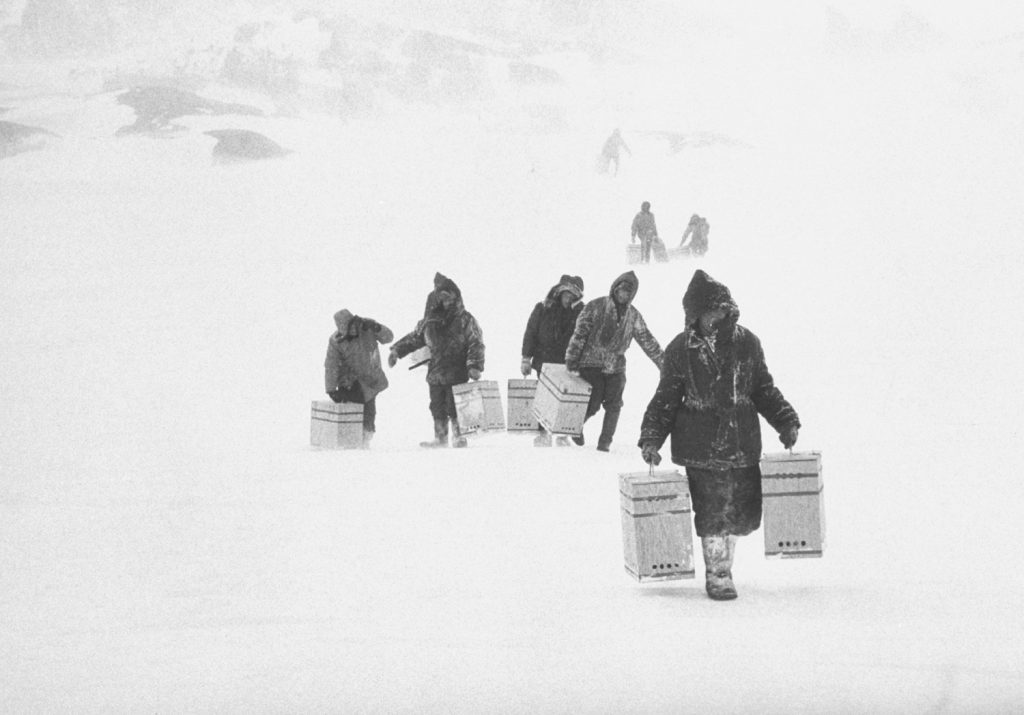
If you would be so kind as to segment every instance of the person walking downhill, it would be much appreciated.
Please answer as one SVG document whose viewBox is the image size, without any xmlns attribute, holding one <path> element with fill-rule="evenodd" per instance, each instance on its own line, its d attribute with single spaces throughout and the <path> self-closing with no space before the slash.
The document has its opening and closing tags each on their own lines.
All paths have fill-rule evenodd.
<svg viewBox="0 0 1024 715">
<path fill-rule="evenodd" d="M 614 176 L 617 176 L 620 160 L 620 149 L 624 149 L 627 153 L 631 154 L 631 151 L 622 136 L 619 128 L 616 128 L 608 138 L 603 145 L 600 159 L 598 169 L 600 173 L 607 173 L 612 163 L 614 163 L 615 169 Z"/>
<path fill-rule="evenodd" d="M 639 237 L 641 249 L 641 263 L 650 263 L 652 245 L 658 237 L 654 214 L 650 212 L 650 202 L 644 201 L 641 205 L 641 210 L 634 217 L 631 227 L 631 239 L 634 244 Z"/>
<path fill-rule="evenodd" d="M 694 274 L 683 297 L 685 328 L 666 348 L 660 382 L 645 411 L 638 443 L 644 461 L 655 466 L 662 460 L 658 451 L 671 433 L 671 461 L 686 468 L 697 534 L 701 539 L 706 571 L 706 592 L 714 600 L 730 600 L 738 596 L 731 576 L 736 540 L 760 527 L 762 508 L 761 474 L 759 464 L 762 449 L 759 414 L 776 430 L 785 449 L 796 444 L 800 422 L 797 413 L 774 384 L 758 337 L 737 322 L 740 312 L 727 287 L 699 269 Z"/>
<path fill-rule="evenodd" d="M 526 378 L 533 369 L 539 375 L 544 363 L 564 364 L 566 351 L 575 328 L 577 318 L 581 312 L 584 283 L 582 277 L 563 274 L 556 285 L 549 290 L 544 301 L 536 304 L 528 320 L 522 343 L 521 373 Z M 540 432 L 534 441 L 534 446 L 551 446 L 551 435 L 541 426 Z M 565 435 L 557 437 L 557 441 L 560 446 L 568 444 Z"/>
<path fill-rule="evenodd" d="M 566 351 L 565 362 L 567 369 L 585 379 L 593 387 L 584 420 L 594 416 L 602 406 L 605 412 L 597 449 L 608 453 L 615 433 L 622 405 L 626 376 L 625 353 L 635 339 L 652 362 L 660 369 L 663 357 L 662 350 L 657 340 L 650 332 L 641 314 L 632 303 L 638 289 L 638 278 L 632 270 L 619 276 L 612 284 L 609 295 L 590 301 L 583 309 L 577 320 L 575 329 Z M 584 436 L 571 438 L 578 445 L 584 445 Z"/>
<path fill-rule="evenodd" d="M 367 449 L 375 432 L 376 405 L 375 396 L 388 387 L 388 381 L 381 366 L 379 344 L 391 343 L 394 335 L 389 328 L 371 319 L 353 315 L 348 309 L 343 309 L 334 314 L 336 330 L 329 340 L 325 362 L 325 392 L 336 403 L 363 403 L 363 447 Z"/>
<path fill-rule="evenodd" d="M 484 368 L 485 349 L 481 329 L 475 318 L 464 307 L 460 289 L 450 278 L 439 274 L 435 284 L 433 307 L 428 304 L 428 316 L 419 322 L 414 330 L 401 338 L 391 348 L 388 359 L 389 366 L 394 367 L 398 359 L 424 346 L 429 347 L 430 355 L 426 379 L 429 387 L 429 407 L 434 423 L 434 440 L 420 443 L 424 447 L 448 447 L 449 421 L 452 429 L 452 447 L 467 447 L 466 437 L 460 434 L 452 386 L 465 383 L 469 380 L 479 380 Z"/>
</svg>

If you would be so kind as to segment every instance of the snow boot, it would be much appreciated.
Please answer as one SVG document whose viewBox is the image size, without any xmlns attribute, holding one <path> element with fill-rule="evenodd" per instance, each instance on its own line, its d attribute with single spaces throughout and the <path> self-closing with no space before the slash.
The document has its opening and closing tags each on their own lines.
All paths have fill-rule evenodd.
<svg viewBox="0 0 1024 715">
<path fill-rule="evenodd" d="M 737 593 L 732 580 L 731 569 L 736 536 L 717 535 L 701 537 L 703 554 L 706 568 L 706 590 L 709 597 L 714 600 L 731 600 L 737 598 Z"/>
<path fill-rule="evenodd" d="M 581 434 L 577 436 L 572 436 L 572 442 L 578 446 L 584 446 L 585 442 L 585 437 Z"/>
<path fill-rule="evenodd" d="M 362 449 L 369 449 L 372 440 L 374 436 L 374 431 L 364 429 L 362 436 Z"/>
<path fill-rule="evenodd" d="M 533 445 L 536 447 L 548 447 L 552 446 L 551 435 L 545 431 L 538 434 L 533 441 Z"/>
<path fill-rule="evenodd" d="M 434 419 L 434 425 L 435 439 L 431 441 L 420 442 L 420 446 L 426 448 L 444 448 L 448 447 L 448 429 L 447 420 Z"/>
<path fill-rule="evenodd" d="M 460 429 L 456 420 L 452 419 L 451 423 L 452 427 L 452 448 L 464 448 L 468 446 L 467 438 L 461 434 Z"/>
</svg>

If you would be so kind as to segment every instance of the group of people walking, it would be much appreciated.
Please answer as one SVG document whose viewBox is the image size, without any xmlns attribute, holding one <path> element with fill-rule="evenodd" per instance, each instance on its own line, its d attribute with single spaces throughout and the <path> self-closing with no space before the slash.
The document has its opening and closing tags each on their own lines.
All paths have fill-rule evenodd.
<svg viewBox="0 0 1024 715">
<path fill-rule="evenodd" d="M 631 241 L 635 244 L 639 240 L 641 253 L 639 262 L 650 263 L 653 251 L 657 261 L 668 261 L 667 249 L 659 235 L 654 214 L 651 211 L 651 203 L 643 200 L 640 210 L 635 216 L 631 225 Z M 691 255 L 702 256 L 707 252 L 710 227 L 707 219 L 693 213 L 682 236 L 678 249 Z"/>
<path fill-rule="evenodd" d="M 585 419 L 605 410 L 597 450 L 608 452 L 617 429 L 626 381 L 625 353 L 634 340 L 660 371 L 659 383 L 645 410 L 637 443 L 642 459 L 653 467 L 661 463 L 660 449 L 671 436 L 671 460 L 686 469 L 697 531 L 706 564 L 706 590 L 711 598 L 723 600 L 737 597 L 731 571 L 736 540 L 760 527 L 762 500 L 759 462 L 762 450 L 759 415 L 777 432 L 784 447 L 793 448 L 801 425 L 797 413 L 774 384 L 758 337 L 738 323 L 739 310 L 728 288 L 701 270 L 696 270 L 683 296 L 684 327 L 663 350 L 633 303 L 640 279 L 631 270 L 613 279 L 607 294 L 585 303 L 582 277 L 563 274 L 530 313 L 522 340 L 521 371 L 525 377 L 548 362 L 561 364 L 593 386 Z M 390 346 L 388 366 L 422 347 L 430 348 L 426 379 L 435 438 L 420 444 L 426 448 L 466 447 L 466 437 L 460 433 L 452 387 L 481 377 L 485 364 L 485 348 L 480 324 L 464 306 L 460 289 L 451 279 L 437 272 L 421 318 L 413 329 Z M 379 345 L 393 342 L 393 331 L 376 321 L 342 310 L 335 314 L 336 331 L 330 338 L 325 363 L 326 391 L 333 401 L 364 404 L 364 445 L 368 445 L 375 428 L 375 396 L 389 385 L 381 365 Z M 550 444 L 550 436 L 539 436 L 536 445 Z M 572 438 L 583 447 L 583 436 Z"/>
</svg>

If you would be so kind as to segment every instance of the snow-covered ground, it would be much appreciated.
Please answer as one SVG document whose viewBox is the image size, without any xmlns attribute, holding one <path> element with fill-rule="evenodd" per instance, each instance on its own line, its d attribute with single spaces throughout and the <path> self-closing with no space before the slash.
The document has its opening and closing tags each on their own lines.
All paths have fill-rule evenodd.
<svg viewBox="0 0 1024 715">
<path fill-rule="evenodd" d="M 1022 421 L 1022 145 L 1021 63 L 988 47 L 954 42 L 896 52 L 818 47 L 776 53 L 770 40 L 724 34 L 593 68 L 591 79 L 545 99 L 559 120 L 541 132 L 513 93 L 467 109 L 407 105 L 343 122 L 323 115 L 190 118 L 173 138 L 112 137 L 134 118 L 112 95 L 6 89 L 4 120 L 44 126 L 62 137 L 0 162 L 0 684 L 4 712 L 1012 712 L 1024 706 L 1021 527 L 1024 487 L 1015 453 Z M 637 586 L 623 571 L 617 474 L 644 468 L 634 441 L 657 371 L 636 347 L 630 351 L 626 403 L 613 449 L 535 449 L 527 435 L 474 436 L 467 451 L 424 452 L 416 444 L 431 433 L 423 373 L 390 370 L 391 387 L 378 400 L 378 436 L 370 452 L 318 451 L 308 447 L 309 402 L 322 397 L 322 360 L 337 308 L 372 316 L 402 334 L 413 327 L 436 270 L 453 277 L 485 333 L 488 379 L 518 378 L 519 345 L 528 312 L 563 272 L 583 275 L 588 299 L 604 294 L 623 270 L 630 219 L 648 199 L 663 235 L 676 241 L 692 212 L 709 217 L 711 251 L 703 261 L 640 266 L 637 305 L 664 346 L 681 328 L 683 290 L 698 265 L 731 287 L 746 325 L 762 337 L 770 369 L 804 423 L 798 448 L 822 450 L 829 540 L 822 560 L 765 561 L 760 532 L 741 540 L 735 570 L 740 599 L 723 605 L 705 598 L 702 579 Z M 251 127 L 295 151 L 282 161 L 213 165 L 206 128 Z M 617 179 L 592 172 L 601 141 L 618 124 L 632 148 Z M 655 130 L 735 139 L 672 154 Z M 0 83 L 23 84 L 13 63 L 0 71 Z M 765 447 L 779 447 L 766 425 Z"/>
</svg>

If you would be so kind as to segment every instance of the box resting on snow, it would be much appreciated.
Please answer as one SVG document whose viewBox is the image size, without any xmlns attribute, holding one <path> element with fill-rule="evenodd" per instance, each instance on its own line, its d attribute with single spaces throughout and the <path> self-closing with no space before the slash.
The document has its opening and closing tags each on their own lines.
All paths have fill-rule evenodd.
<svg viewBox="0 0 1024 715">
<path fill-rule="evenodd" d="M 504 412 L 501 402 L 498 384 L 496 381 L 485 381 L 481 380 L 452 386 L 459 429 L 464 434 L 480 431 L 505 429 Z"/>
<path fill-rule="evenodd" d="M 581 435 L 592 388 L 590 384 L 581 378 L 570 374 L 564 365 L 545 362 L 543 366 L 534 399 L 532 410 L 540 425 L 550 432 L 557 434 Z"/>
<path fill-rule="evenodd" d="M 539 428 L 539 424 L 532 411 L 533 403 L 537 385 L 537 379 L 509 379 L 507 387 L 508 405 L 507 431 L 523 431 L 536 432 Z"/>
<path fill-rule="evenodd" d="M 796 453 L 776 453 L 763 455 L 760 463 L 763 499 L 763 529 L 766 556 L 779 556 L 786 558 L 823 556 L 825 529 L 821 456 L 820 452 L 800 452 Z"/>
<path fill-rule="evenodd" d="M 344 448 L 361 448 L 363 444 L 363 405 L 351 403 L 335 403 L 331 401 L 312 401 L 310 446 L 333 449 Z"/>
<path fill-rule="evenodd" d="M 688 578 L 694 578 L 691 506 L 687 478 L 674 469 L 619 474 L 623 545 L 626 571 L 640 582 Z"/>
</svg>

